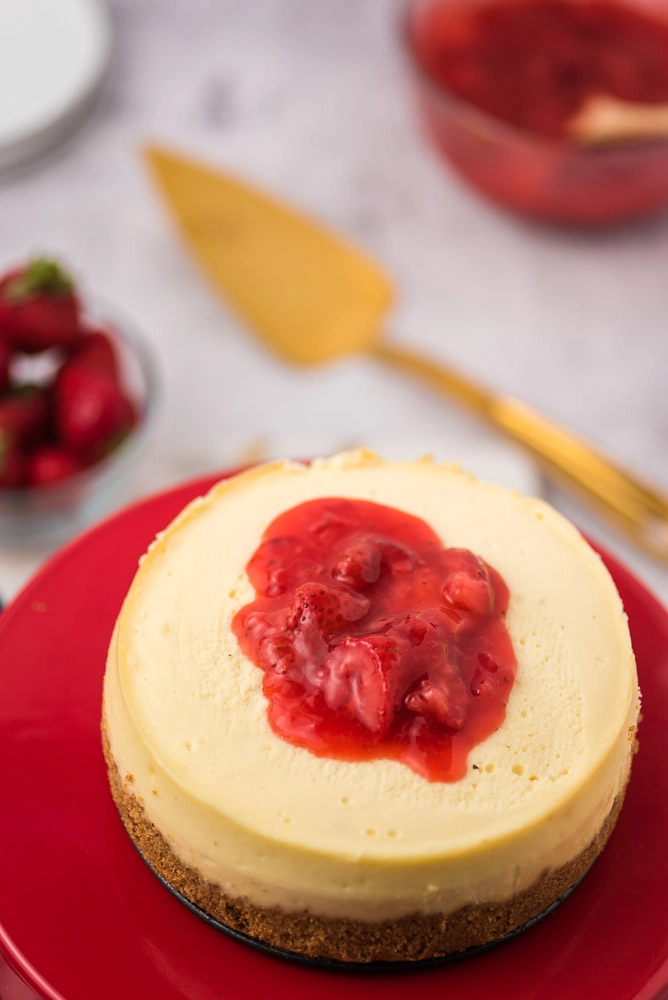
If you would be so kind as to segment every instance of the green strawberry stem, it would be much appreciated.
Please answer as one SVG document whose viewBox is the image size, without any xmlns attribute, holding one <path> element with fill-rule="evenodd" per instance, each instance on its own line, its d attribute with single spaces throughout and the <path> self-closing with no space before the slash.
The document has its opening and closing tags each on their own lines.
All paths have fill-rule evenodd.
<svg viewBox="0 0 668 1000">
<path fill-rule="evenodd" d="M 57 261 L 44 257 L 35 257 L 25 270 L 10 281 L 4 290 L 4 299 L 11 304 L 16 305 L 42 295 L 53 297 L 60 297 L 71 294 L 73 290 L 73 280 Z"/>
</svg>

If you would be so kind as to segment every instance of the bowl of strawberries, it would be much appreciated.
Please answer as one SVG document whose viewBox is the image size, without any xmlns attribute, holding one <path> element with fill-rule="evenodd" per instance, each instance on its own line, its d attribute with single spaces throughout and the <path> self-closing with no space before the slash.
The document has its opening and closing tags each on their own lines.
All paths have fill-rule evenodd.
<svg viewBox="0 0 668 1000">
<path fill-rule="evenodd" d="M 154 366 L 145 342 L 126 323 L 110 316 L 109 310 L 83 301 L 71 276 L 54 260 L 40 256 L 0 277 L 0 542 L 19 543 L 64 540 L 119 504 L 144 447 L 155 405 L 156 381 Z"/>
</svg>

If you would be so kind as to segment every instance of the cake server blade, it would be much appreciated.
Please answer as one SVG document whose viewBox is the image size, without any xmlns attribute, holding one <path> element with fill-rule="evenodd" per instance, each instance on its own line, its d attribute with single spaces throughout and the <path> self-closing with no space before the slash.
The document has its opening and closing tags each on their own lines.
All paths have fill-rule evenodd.
<svg viewBox="0 0 668 1000">
<path fill-rule="evenodd" d="M 294 213 L 283 205 L 234 178 L 153 147 L 146 155 L 189 246 L 212 282 L 242 318 L 266 344 L 293 363 L 310 364 L 369 347 L 379 336 L 382 321 L 393 299 L 391 282 L 374 262 L 309 219 Z"/>
</svg>

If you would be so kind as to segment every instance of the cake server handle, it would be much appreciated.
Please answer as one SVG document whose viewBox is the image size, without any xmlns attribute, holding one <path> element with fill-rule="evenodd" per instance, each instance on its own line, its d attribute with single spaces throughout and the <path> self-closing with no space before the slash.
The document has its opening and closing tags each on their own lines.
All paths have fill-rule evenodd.
<svg viewBox="0 0 668 1000">
<path fill-rule="evenodd" d="M 668 495 L 640 478 L 582 437 L 546 417 L 516 398 L 492 392 L 448 366 L 437 364 L 413 351 L 379 340 L 369 350 L 381 361 L 418 377 L 485 420 L 530 451 L 548 477 L 572 489 L 593 508 L 614 524 L 643 549 L 668 564 Z"/>
</svg>

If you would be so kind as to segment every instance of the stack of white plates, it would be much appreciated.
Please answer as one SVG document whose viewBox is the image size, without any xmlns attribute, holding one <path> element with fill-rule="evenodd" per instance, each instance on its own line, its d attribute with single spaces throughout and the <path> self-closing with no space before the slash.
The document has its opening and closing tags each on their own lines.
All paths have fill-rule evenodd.
<svg viewBox="0 0 668 1000">
<path fill-rule="evenodd" d="M 112 34 L 110 14 L 104 0 L 0 0 L 0 170 L 7 170 L 41 156 L 71 133 L 84 119 L 97 97 L 110 60 Z"/>
</svg>

